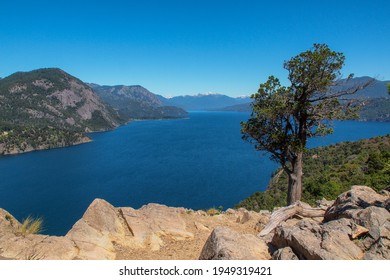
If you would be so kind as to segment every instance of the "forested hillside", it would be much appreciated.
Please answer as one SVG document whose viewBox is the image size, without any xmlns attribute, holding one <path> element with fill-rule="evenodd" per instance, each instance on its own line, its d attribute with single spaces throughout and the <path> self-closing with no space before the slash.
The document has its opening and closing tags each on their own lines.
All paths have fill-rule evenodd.
<svg viewBox="0 0 390 280">
<path fill-rule="evenodd" d="M 324 198 L 330 200 L 334 199 L 341 193 L 347 190 L 353 185 L 367 185 L 378 191 L 390 186 L 390 135 L 353 142 L 345 142 L 325 147 L 321 147 L 309 150 L 304 157 L 304 168 L 303 195 L 302 200 L 314 205 L 316 200 Z M 239 203 L 236 207 L 243 207 L 252 210 L 268 209 L 271 210 L 277 206 L 285 206 L 287 197 L 287 177 L 283 171 L 280 169 L 275 171 L 269 184 L 268 189 L 264 192 L 257 192 Z"/>
<path fill-rule="evenodd" d="M 0 80 L 0 154 L 16 153 L 33 150 L 67 146 L 74 144 L 89 141 L 84 132 L 107 130 L 116 127 L 120 121 L 117 113 L 110 107 L 102 102 L 100 98 L 94 93 L 90 87 L 78 79 L 57 68 L 48 68 L 25 72 L 18 72 Z"/>
</svg>

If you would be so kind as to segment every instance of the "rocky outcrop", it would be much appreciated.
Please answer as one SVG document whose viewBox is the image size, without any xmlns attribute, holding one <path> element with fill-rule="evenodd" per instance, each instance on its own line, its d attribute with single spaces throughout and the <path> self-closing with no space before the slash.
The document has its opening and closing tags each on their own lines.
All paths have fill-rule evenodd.
<svg viewBox="0 0 390 280">
<path fill-rule="evenodd" d="M 213 216 L 204 211 L 194 211 L 190 209 L 175 208 L 157 204 L 149 204 L 137 209 L 129 207 L 115 207 L 101 199 L 95 199 L 81 218 L 65 236 L 57 237 L 23 232 L 22 225 L 7 211 L 0 209 L 0 259 L 183 259 L 228 260 L 270 259 L 281 260 L 310 259 L 390 259 L 390 233 L 389 192 L 377 193 L 368 187 L 354 186 L 350 191 L 342 194 L 333 202 L 320 203 L 320 209 L 324 209 L 326 218 L 303 218 L 299 214 L 291 217 L 266 234 L 258 237 L 259 232 L 263 232 L 270 223 L 271 212 L 263 211 L 259 213 L 241 208 L 237 210 L 229 209 L 225 212 L 215 211 Z"/>
<path fill-rule="evenodd" d="M 173 208 L 156 204 L 149 204 L 137 210 L 129 207 L 123 208 L 116 208 L 102 199 L 95 199 L 81 218 L 64 237 L 53 237 L 39 234 L 21 235 L 21 224 L 9 213 L 1 209 L 0 216 L 0 256 L 13 259 L 27 259 L 31 258 L 44 259 L 115 259 L 117 255 L 117 246 L 129 249 L 141 249 L 156 251 L 164 244 L 163 238 L 168 237 L 173 240 L 185 240 L 194 238 L 194 234 L 186 229 L 186 224 L 179 214 L 186 212 L 185 208 Z"/>
<path fill-rule="evenodd" d="M 390 259 L 390 214 L 386 207 L 389 202 L 389 194 L 377 194 L 373 189 L 365 186 L 353 186 L 350 191 L 341 194 L 331 206 L 326 210 L 323 221 L 306 218 L 289 220 L 279 225 L 274 231 L 271 244 L 277 248 L 290 248 L 299 259 Z"/>
<path fill-rule="evenodd" d="M 0 257 L 7 259 L 51 259 L 55 260 L 68 259 L 75 259 L 78 253 L 78 249 L 74 243 L 65 237 L 61 237 L 42 235 L 32 234 L 24 236 L 21 228 L 22 226 L 11 214 L 0 208 Z"/>
<path fill-rule="evenodd" d="M 226 227 L 217 227 L 211 234 L 204 246 L 199 259 L 204 260 L 265 260 L 270 259 L 270 257 L 267 244 L 263 241 L 250 234 L 240 234 Z"/>
</svg>

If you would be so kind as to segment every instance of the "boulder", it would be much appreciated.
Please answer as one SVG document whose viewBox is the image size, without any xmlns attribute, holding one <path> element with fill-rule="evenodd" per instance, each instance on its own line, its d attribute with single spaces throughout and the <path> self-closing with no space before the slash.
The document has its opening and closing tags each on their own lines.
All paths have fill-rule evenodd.
<svg viewBox="0 0 390 280">
<path fill-rule="evenodd" d="M 277 227 L 275 233 L 272 244 L 278 248 L 291 247 L 292 249 L 300 259 L 316 260 L 321 259 L 327 260 L 346 259 L 361 259 L 363 256 L 363 251 L 350 239 L 351 231 L 351 222 L 346 219 L 342 219 L 330 222 L 326 224 L 322 225 L 311 219 L 306 218 L 294 225 L 290 226 L 284 223 Z"/>
<path fill-rule="evenodd" d="M 0 208 L 0 240 L 9 234 L 14 234 L 18 232 L 20 228 L 21 225 L 19 221 L 8 212 L 5 210 Z"/>
<path fill-rule="evenodd" d="M 135 247 L 144 248 L 148 247 L 155 251 L 160 249 L 164 242 L 162 238 L 166 237 L 177 241 L 191 239 L 195 236 L 186 229 L 186 222 L 181 218 L 182 208 L 175 208 L 157 204 L 149 204 L 137 210 L 129 207 L 120 209 L 126 222 L 132 230 L 133 235 L 131 247 Z"/>
<path fill-rule="evenodd" d="M 376 193 L 372 188 L 365 186 L 352 186 L 350 190 L 339 195 L 335 201 L 332 206 L 329 207 L 325 213 L 324 218 L 324 222 L 341 218 L 350 218 L 354 217 L 358 210 L 366 208 L 370 206 L 375 206 L 385 208 L 386 202 L 389 198 L 387 196 Z"/>
<path fill-rule="evenodd" d="M 324 221 L 306 218 L 297 223 L 290 220 L 282 223 L 277 227 L 270 243 L 277 248 L 291 247 L 294 253 L 301 259 L 390 259 L 390 214 L 386 207 L 389 199 L 387 194 L 382 195 L 377 193 L 371 188 L 364 186 L 353 186 L 350 190 L 340 195 L 334 202 L 325 212 Z M 329 202 L 323 201 L 318 204 L 326 206 Z"/>
<path fill-rule="evenodd" d="M 21 223 L 7 211 L 0 209 L 0 257 L 4 259 L 49 259 L 57 260 L 66 259 L 72 259 L 76 257 L 77 251 L 73 242 L 64 237 L 59 237 L 36 234 L 31 234 L 23 236 L 21 232 Z"/>
<path fill-rule="evenodd" d="M 115 259 L 116 255 L 114 245 L 117 243 L 126 246 L 132 244 L 133 233 L 123 216 L 123 213 L 104 200 L 100 199 L 95 199 L 86 211 L 81 219 L 77 221 L 70 231 L 66 235 L 66 237 L 75 243 L 79 251 L 78 258 L 83 259 Z"/>
<path fill-rule="evenodd" d="M 275 260 L 299 260 L 299 259 L 296 255 L 291 248 L 292 247 L 285 247 L 280 249 L 279 249 L 275 251 L 272 255 L 272 259 Z"/>
<path fill-rule="evenodd" d="M 199 259 L 204 260 L 267 260 L 271 258 L 269 253 L 267 244 L 263 241 L 250 234 L 241 234 L 225 227 L 217 227 L 212 232 L 206 242 L 201 252 Z"/>
</svg>

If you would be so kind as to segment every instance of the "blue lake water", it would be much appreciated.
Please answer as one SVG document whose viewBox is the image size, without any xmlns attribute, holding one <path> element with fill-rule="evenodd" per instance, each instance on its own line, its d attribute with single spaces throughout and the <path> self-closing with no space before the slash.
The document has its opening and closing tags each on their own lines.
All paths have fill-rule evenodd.
<svg viewBox="0 0 390 280">
<path fill-rule="evenodd" d="M 115 206 L 128 206 L 136 208 L 151 202 L 196 209 L 222 206 L 226 209 L 255 192 L 264 190 L 277 164 L 270 161 L 267 156 L 263 156 L 248 143 L 241 139 L 240 122 L 247 120 L 250 114 L 230 112 L 191 112 L 188 119 L 132 122 L 113 131 L 92 134 L 93 142 L 73 147 L 35 152 L 13 156 L 0 157 L 0 207 L 8 211 L 20 220 L 29 215 L 44 217 L 46 234 L 64 235 L 81 216 L 94 198 L 103 198 Z M 335 123 L 335 134 L 310 141 L 310 146 L 325 145 L 342 141 L 362 139 L 390 133 L 390 123 L 362 122 L 347 121 Z"/>
</svg>

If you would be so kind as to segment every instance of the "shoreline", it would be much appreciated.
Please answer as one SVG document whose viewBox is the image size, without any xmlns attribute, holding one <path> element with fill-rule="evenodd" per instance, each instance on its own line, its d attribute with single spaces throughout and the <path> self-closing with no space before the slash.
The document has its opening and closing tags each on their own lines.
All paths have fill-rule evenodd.
<svg viewBox="0 0 390 280">
<path fill-rule="evenodd" d="M 31 147 L 33 146 L 28 146 L 23 150 L 15 148 L 9 151 L 5 152 L 3 146 L 2 148 L 3 143 L 0 143 L 0 157 L 3 156 L 14 156 L 27 153 L 54 149 L 65 148 L 93 142 L 93 139 L 88 135 L 95 133 L 99 133 L 113 131 L 120 127 L 128 125 L 133 122 L 148 121 L 157 121 L 170 120 L 189 119 L 189 115 L 185 117 L 171 118 L 149 119 L 133 119 L 121 124 L 119 124 L 115 127 L 102 130 L 92 131 L 87 132 L 81 136 L 79 140 L 69 145 L 60 145 L 52 147 L 43 146 L 39 146 L 36 148 Z"/>
</svg>

